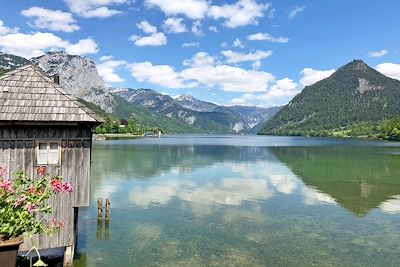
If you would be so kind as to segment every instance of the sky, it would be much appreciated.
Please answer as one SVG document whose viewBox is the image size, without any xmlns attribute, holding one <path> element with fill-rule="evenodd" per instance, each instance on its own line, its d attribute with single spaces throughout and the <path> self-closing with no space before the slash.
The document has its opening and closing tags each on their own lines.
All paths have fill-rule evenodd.
<svg viewBox="0 0 400 267">
<path fill-rule="evenodd" d="M 252 105 L 267 107 L 286 104 L 305 87 L 331 75 L 337 68 L 355 59 L 360 59 L 387 76 L 400 80 L 400 15 L 400 0 L 275 0 L 271 1 L 257 0 L 80 0 L 14 0 L 0 2 L 0 51 L 28 58 L 43 55 L 46 51 L 61 50 L 71 54 L 92 58 L 96 64 L 99 72 L 109 87 L 149 88 L 174 97 L 184 94 L 188 94 L 202 100 L 222 105 Z"/>
</svg>

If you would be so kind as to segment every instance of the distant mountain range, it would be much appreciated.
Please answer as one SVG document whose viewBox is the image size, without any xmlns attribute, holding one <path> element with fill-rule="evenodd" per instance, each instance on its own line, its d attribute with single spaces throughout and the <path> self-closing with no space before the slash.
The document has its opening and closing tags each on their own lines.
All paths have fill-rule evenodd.
<svg viewBox="0 0 400 267">
<path fill-rule="evenodd" d="M 392 79 L 383 75 L 367 65 L 362 60 L 355 60 L 340 68 L 329 77 L 318 82 L 310 86 L 305 87 L 301 93 L 296 96 L 271 119 L 266 124 L 260 132 L 261 134 L 298 135 L 307 135 L 314 132 L 321 132 L 366 122 L 373 123 L 400 115 L 400 81 Z"/>
<path fill-rule="evenodd" d="M 147 126 L 160 128 L 170 133 L 256 133 L 262 125 L 278 111 L 280 107 L 269 108 L 246 107 L 236 106 L 230 107 L 220 106 L 213 103 L 202 101 L 188 95 L 184 95 L 176 99 L 149 89 L 136 89 L 125 88 L 109 89 L 99 75 L 93 60 L 89 58 L 70 55 L 64 52 L 49 52 L 42 56 L 33 58 L 29 60 L 9 54 L 0 53 L 0 74 L 19 66 L 31 63 L 42 69 L 47 75 L 52 76 L 56 74 L 60 75 L 60 83 L 63 89 L 83 102 L 101 114 L 111 114 L 126 119 L 133 115 L 139 123 Z"/>
<path fill-rule="evenodd" d="M 220 106 L 213 103 L 202 101 L 187 95 L 183 95 L 175 99 L 167 95 L 164 95 L 150 89 L 115 88 L 110 92 L 121 97 L 136 105 L 144 106 L 153 111 L 185 122 L 207 133 L 248 133 L 258 124 L 263 124 L 277 112 L 279 108 L 268 109 L 253 107 L 245 107 L 238 112 L 238 106 L 230 107 Z"/>
</svg>

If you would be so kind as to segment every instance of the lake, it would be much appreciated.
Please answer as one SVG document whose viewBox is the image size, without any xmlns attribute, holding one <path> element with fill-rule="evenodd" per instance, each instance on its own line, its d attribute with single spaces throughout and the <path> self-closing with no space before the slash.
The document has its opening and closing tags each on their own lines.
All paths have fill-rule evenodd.
<svg viewBox="0 0 400 267">
<path fill-rule="evenodd" d="M 400 266 L 400 143 L 346 139 L 246 136 L 167 136 L 160 138 L 148 138 L 129 140 L 98 141 L 93 144 L 92 165 L 92 184 L 91 207 L 80 209 L 77 248 L 74 266 L 277 266 Z M 109 198 L 111 205 L 111 218 L 109 226 L 97 224 L 97 201 L 98 197 Z"/>
</svg>

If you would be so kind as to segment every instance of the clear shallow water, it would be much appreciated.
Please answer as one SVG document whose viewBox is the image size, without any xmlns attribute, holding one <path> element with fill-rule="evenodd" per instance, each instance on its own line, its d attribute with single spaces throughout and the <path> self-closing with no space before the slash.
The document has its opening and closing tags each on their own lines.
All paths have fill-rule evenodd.
<svg viewBox="0 0 400 267">
<path fill-rule="evenodd" d="M 241 136 L 204 137 L 176 136 L 172 137 L 95 142 L 92 158 L 92 195 L 91 208 L 81 209 L 78 233 L 77 256 L 74 266 L 398 266 L 400 261 L 400 143 L 378 142 L 343 139 Z M 97 227 L 96 210 L 98 197 L 109 198 L 111 202 L 111 221 L 109 226 Z"/>
</svg>

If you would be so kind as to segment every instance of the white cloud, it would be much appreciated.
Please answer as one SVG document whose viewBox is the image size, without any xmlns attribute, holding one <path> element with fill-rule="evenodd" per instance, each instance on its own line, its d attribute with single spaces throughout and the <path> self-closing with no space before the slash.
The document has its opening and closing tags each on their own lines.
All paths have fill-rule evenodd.
<svg viewBox="0 0 400 267">
<path fill-rule="evenodd" d="M 194 21 L 192 25 L 192 33 L 193 33 L 198 36 L 202 36 L 204 35 L 201 28 L 201 22 L 199 21 Z"/>
<path fill-rule="evenodd" d="M 267 94 L 261 95 L 259 99 L 264 101 L 266 103 L 275 103 L 284 101 L 285 102 L 289 100 L 294 96 L 299 93 L 299 91 L 297 87 L 297 84 L 292 80 L 288 78 L 283 78 L 285 79 L 278 80 L 270 89 Z"/>
<path fill-rule="evenodd" d="M 34 34 L 14 33 L 0 36 L 0 46 L 2 52 L 14 54 L 22 57 L 29 58 L 38 56 L 42 55 L 47 51 L 53 49 L 64 49 L 68 53 L 77 55 L 90 54 L 98 52 L 97 44 L 91 38 L 83 39 L 79 41 L 75 44 L 71 44 L 69 41 L 61 39 L 61 38 L 51 33 L 43 33 L 39 32 Z"/>
<path fill-rule="evenodd" d="M 247 36 L 247 39 L 251 41 L 267 41 L 277 43 L 287 43 L 289 40 L 289 38 L 285 37 L 274 37 L 267 33 L 255 33 L 257 34 L 252 34 Z"/>
<path fill-rule="evenodd" d="M 395 79 L 400 80 L 400 64 L 388 63 L 384 63 L 377 65 L 375 68 L 377 71 L 391 78 Z"/>
<path fill-rule="evenodd" d="M 145 0 L 144 3 L 149 7 L 157 7 L 161 9 L 167 16 L 183 15 L 193 20 L 202 19 L 205 15 L 208 9 L 208 4 L 206 0 L 182 0 L 178 1 L 174 0 Z"/>
<path fill-rule="evenodd" d="M 268 90 L 268 92 L 261 94 L 257 94 L 249 93 L 245 94 L 238 98 L 235 98 L 231 100 L 230 104 L 235 105 L 252 105 L 251 101 L 258 101 L 262 103 L 261 106 L 266 106 L 281 105 L 285 104 L 297 94 L 300 92 L 296 83 L 292 80 L 288 78 L 284 78 L 275 82 Z"/>
<path fill-rule="evenodd" d="M 85 18 L 106 18 L 122 13 L 121 11 L 113 9 L 108 8 L 109 5 L 116 5 L 130 2 L 127 0 L 64 0 L 67 5 L 72 12 L 81 16 Z"/>
<path fill-rule="evenodd" d="M 300 83 L 304 86 L 312 85 L 313 84 L 332 75 L 335 71 L 334 69 L 322 71 L 311 69 L 313 68 L 305 68 L 299 73 L 304 76 L 300 79 Z"/>
<path fill-rule="evenodd" d="M 197 52 L 193 58 L 184 60 L 183 63 L 184 66 L 195 67 L 199 67 L 211 65 L 214 65 L 215 61 L 214 57 L 210 56 L 208 53 L 204 52 Z"/>
<path fill-rule="evenodd" d="M 182 18 L 167 18 L 163 23 L 163 27 L 166 32 L 173 33 L 179 33 L 186 32 L 187 30 Z"/>
<path fill-rule="evenodd" d="M 259 61 L 263 59 L 272 55 L 272 51 L 271 50 L 265 51 L 258 50 L 254 53 L 250 53 L 246 54 L 242 53 L 234 52 L 230 50 L 225 50 L 220 52 L 226 57 L 226 62 L 229 63 L 233 63 L 233 64 L 242 62 L 251 61 Z"/>
<path fill-rule="evenodd" d="M 40 7 L 32 7 L 21 11 L 21 15 L 26 17 L 33 18 L 33 24 L 28 24 L 34 27 L 40 29 L 47 29 L 53 31 L 73 32 L 81 28 L 76 24 L 76 20 L 73 18 L 72 14 L 67 12 L 63 12 L 59 10 L 51 10 Z"/>
<path fill-rule="evenodd" d="M 164 33 L 160 32 L 157 32 L 157 28 L 145 20 L 135 25 L 139 28 L 139 29 L 148 34 L 151 34 L 148 36 L 144 36 L 144 37 L 136 35 L 132 35 L 127 39 L 135 43 L 135 45 L 140 46 L 162 46 L 167 44 L 167 38 Z"/>
<path fill-rule="evenodd" d="M 63 40 L 59 37 L 51 33 L 40 33 L 30 34 L 16 33 L 0 36 L 0 45 L 2 52 L 14 54 L 22 57 L 29 58 L 42 55 L 44 54 L 44 50 L 47 50 L 51 48 L 66 48 L 69 44 L 68 42 Z"/>
<path fill-rule="evenodd" d="M 68 54 L 76 55 L 93 54 L 98 52 L 99 51 L 97 43 L 92 39 L 91 38 L 87 38 L 79 41 L 75 44 L 71 44 L 66 47 L 65 50 Z"/>
<path fill-rule="evenodd" d="M 117 83 L 122 82 L 125 80 L 119 76 L 119 75 L 115 73 L 116 69 L 120 68 L 122 66 L 127 65 L 127 62 L 122 60 L 106 60 L 96 66 L 100 76 L 107 82 L 113 82 Z"/>
<path fill-rule="evenodd" d="M 193 84 L 186 84 L 184 80 L 179 73 L 175 72 L 174 68 L 168 65 L 154 65 L 149 62 L 142 62 L 140 63 L 134 63 L 129 65 L 129 68 L 131 71 L 132 76 L 136 78 L 140 82 L 148 82 L 154 84 L 160 85 L 169 88 L 184 88 L 193 87 Z"/>
<path fill-rule="evenodd" d="M 369 51 L 368 56 L 373 58 L 380 57 L 381 57 L 387 54 L 388 52 L 387 50 L 383 49 L 379 51 L 376 51 L 370 52 Z"/>
<path fill-rule="evenodd" d="M 269 9 L 272 5 L 268 4 L 259 4 L 254 0 L 238 0 L 235 4 L 214 5 L 210 5 L 211 1 L 203 0 L 182 0 L 178 1 L 174 0 L 145 0 L 144 2 L 146 6 L 150 8 L 157 7 L 167 16 L 172 16 L 183 15 L 192 20 L 202 20 L 206 15 L 216 20 L 220 19 L 224 20 L 223 25 L 230 28 L 234 28 L 251 24 L 258 24 L 258 19 L 264 16 L 264 11 Z M 211 26 L 211 31 L 217 29 Z"/>
<path fill-rule="evenodd" d="M 183 42 L 182 47 L 199 47 L 199 42 L 190 42 L 186 43 L 184 43 Z"/>
<path fill-rule="evenodd" d="M 205 65 L 206 66 L 201 66 L 184 69 L 181 73 L 182 77 L 188 80 L 194 80 L 211 87 L 215 86 L 225 91 L 234 92 L 262 92 L 267 90 L 269 81 L 270 83 L 273 79 L 273 75 L 269 73 L 265 72 L 250 70 L 246 70 L 241 68 L 224 65 L 219 65 L 215 66 Z"/>
<path fill-rule="evenodd" d="M 5 26 L 3 21 L 1 19 L 0 22 L 0 35 L 3 35 L 12 33 L 16 33 L 20 30 L 17 28 L 10 28 Z"/>
<path fill-rule="evenodd" d="M 148 36 L 143 37 L 135 35 L 131 35 L 128 39 L 128 40 L 132 41 L 138 46 L 159 46 L 166 45 L 167 43 L 167 38 L 164 33 L 159 33 L 154 33 Z"/>
<path fill-rule="evenodd" d="M 45 33 L 39 32 L 32 34 L 16 33 L 0 36 L 0 46 L 2 52 L 9 53 L 23 57 L 28 58 L 44 55 L 45 51 L 53 49 L 64 49 L 67 53 L 76 55 L 91 54 L 98 52 L 97 44 L 93 39 L 89 38 L 83 39 L 72 45 L 69 41 L 61 39 L 61 38 L 51 33 Z"/>
<path fill-rule="evenodd" d="M 239 38 L 236 38 L 233 43 L 233 46 L 236 47 L 244 48 L 244 46 Z"/>
<path fill-rule="evenodd" d="M 220 46 L 223 48 L 227 48 L 228 46 L 229 45 L 225 42 L 223 42 L 223 44 L 222 42 Z"/>
<path fill-rule="evenodd" d="M 148 34 L 156 33 L 157 32 L 157 28 L 148 22 L 149 21 L 143 20 L 145 21 L 141 21 L 141 22 L 136 24 L 137 27 L 144 32 Z"/>
<path fill-rule="evenodd" d="M 154 65 L 149 62 L 134 63 L 129 65 L 132 75 L 140 82 L 147 82 L 163 86 L 169 88 L 190 88 L 199 86 L 201 84 L 211 87 L 215 87 L 225 91 L 236 92 L 266 92 L 269 86 L 269 83 L 273 82 L 274 78 L 272 74 L 266 72 L 242 69 L 242 68 L 225 65 L 218 65 L 213 57 L 204 52 L 199 52 L 192 58 L 183 61 L 184 69 L 179 72 L 169 65 Z"/>
<path fill-rule="evenodd" d="M 225 19 L 223 25 L 229 28 L 234 28 L 251 24 L 258 24 L 258 19 L 264 16 L 263 12 L 269 8 L 271 4 L 259 4 L 254 0 L 240 0 L 233 4 L 225 4 L 221 6 L 214 5 L 209 8 L 208 15 L 214 19 Z"/>
<path fill-rule="evenodd" d="M 209 29 L 211 31 L 217 33 L 219 32 L 216 26 L 210 26 Z"/>
<path fill-rule="evenodd" d="M 107 56 L 102 56 L 98 59 L 101 61 L 107 61 L 113 59 L 113 56 L 111 55 Z"/>
<path fill-rule="evenodd" d="M 290 11 L 288 16 L 289 20 L 290 20 L 294 19 L 297 15 L 298 14 L 303 11 L 306 7 L 307 6 L 297 6 L 295 7 Z"/>
</svg>

